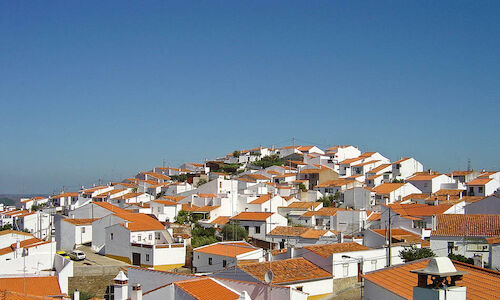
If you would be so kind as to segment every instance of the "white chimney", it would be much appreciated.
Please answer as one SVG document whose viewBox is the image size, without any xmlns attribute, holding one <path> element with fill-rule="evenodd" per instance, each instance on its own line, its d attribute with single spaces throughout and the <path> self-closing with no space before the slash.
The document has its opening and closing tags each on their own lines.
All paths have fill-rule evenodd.
<svg viewBox="0 0 500 300">
<path fill-rule="evenodd" d="M 132 300 L 142 300 L 142 289 L 140 284 L 138 283 L 136 283 L 132 285 L 132 290 L 130 298 Z"/>
<path fill-rule="evenodd" d="M 117 300 L 124 300 L 128 299 L 128 279 L 124 273 L 123 271 L 120 271 L 116 277 L 114 279 L 114 299 Z"/>
<path fill-rule="evenodd" d="M 80 294 L 78 290 L 76 288 L 73 294 L 73 300 L 79 300 L 80 298 Z"/>
<path fill-rule="evenodd" d="M 413 287 L 413 300 L 425 300 L 429 299 L 444 300 L 450 299 L 457 300 L 466 300 L 466 286 L 457 286 L 456 283 L 462 279 L 467 272 L 457 271 L 451 260 L 447 257 L 432 257 L 429 261 L 428 265 L 423 269 L 409 271 L 418 275 L 418 281 L 417 286 Z M 431 276 L 431 283 L 428 285 L 428 277 Z"/>
</svg>

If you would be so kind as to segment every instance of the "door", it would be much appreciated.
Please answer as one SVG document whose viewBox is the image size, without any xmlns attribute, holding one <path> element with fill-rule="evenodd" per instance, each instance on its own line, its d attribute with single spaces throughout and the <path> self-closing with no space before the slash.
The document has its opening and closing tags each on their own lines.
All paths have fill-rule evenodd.
<svg viewBox="0 0 500 300">
<path fill-rule="evenodd" d="M 360 262 L 358 262 L 358 277 L 357 275 L 358 282 L 361 282 L 362 278 L 361 276 L 362 274 L 362 266 Z"/>
<path fill-rule="evenodd" d="M 132 264 L 138 266 L 142 265 L 141 264 L 141 254 L 139 253 L 132 253 Z"/>
</svg>

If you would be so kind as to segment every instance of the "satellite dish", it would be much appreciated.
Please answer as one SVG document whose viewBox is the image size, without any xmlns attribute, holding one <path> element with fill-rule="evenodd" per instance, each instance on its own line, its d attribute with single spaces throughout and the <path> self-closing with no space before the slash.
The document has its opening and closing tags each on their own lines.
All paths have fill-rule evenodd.
<svg viewBox="0 0 500 300">
<path fill-rule="evenodd" d="M 272 271 L 270 270 L 265 273 L 265 278 L 264 278 L 266 283 L 268 283 L 268 284 L 272 282 L 274 275 Z"/>
</svg>

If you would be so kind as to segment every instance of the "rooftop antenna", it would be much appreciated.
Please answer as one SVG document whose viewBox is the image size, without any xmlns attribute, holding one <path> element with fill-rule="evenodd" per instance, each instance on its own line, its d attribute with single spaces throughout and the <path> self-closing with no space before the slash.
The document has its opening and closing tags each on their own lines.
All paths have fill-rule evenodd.
<svg viewBox="0 0 500 300">
<path fill-rule="evenodd" d="M 471 171 L 471 160 L 472 159 L 468 158 L 467 163 L 467 171 Z"/>
</svg>

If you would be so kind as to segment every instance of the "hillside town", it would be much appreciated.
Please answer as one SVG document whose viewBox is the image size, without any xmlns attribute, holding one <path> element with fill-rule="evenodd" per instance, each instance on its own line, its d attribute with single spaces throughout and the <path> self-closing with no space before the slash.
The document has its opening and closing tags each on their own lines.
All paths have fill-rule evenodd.
<svg viewBox="0 0 500 300">
<path fill-rule="evenodd" d="M 441 172 L 423 167 L 424 163 L 410 156 L 392 161 L 380 152 L 365 152 L 352 145 L 340 145 L 324 148 L 313 145 L 293 145 L 280 147 L 259 147 L 235 150 L 218 158 L 174 166 L 156 166 L 119 181 L 67 190 L 62 188 L 57 194 L 20 199 L 17 206 L 0 205 L 0 299 L 13 299 L 17 296 L 32 299 L 105 299 L 112 300 L 221 299 L 258 300 L 269 299 L 336 299 L 344 295 L 350 299 L 500 299 L 500 171 L 471 169 Z"/>
</svg>

